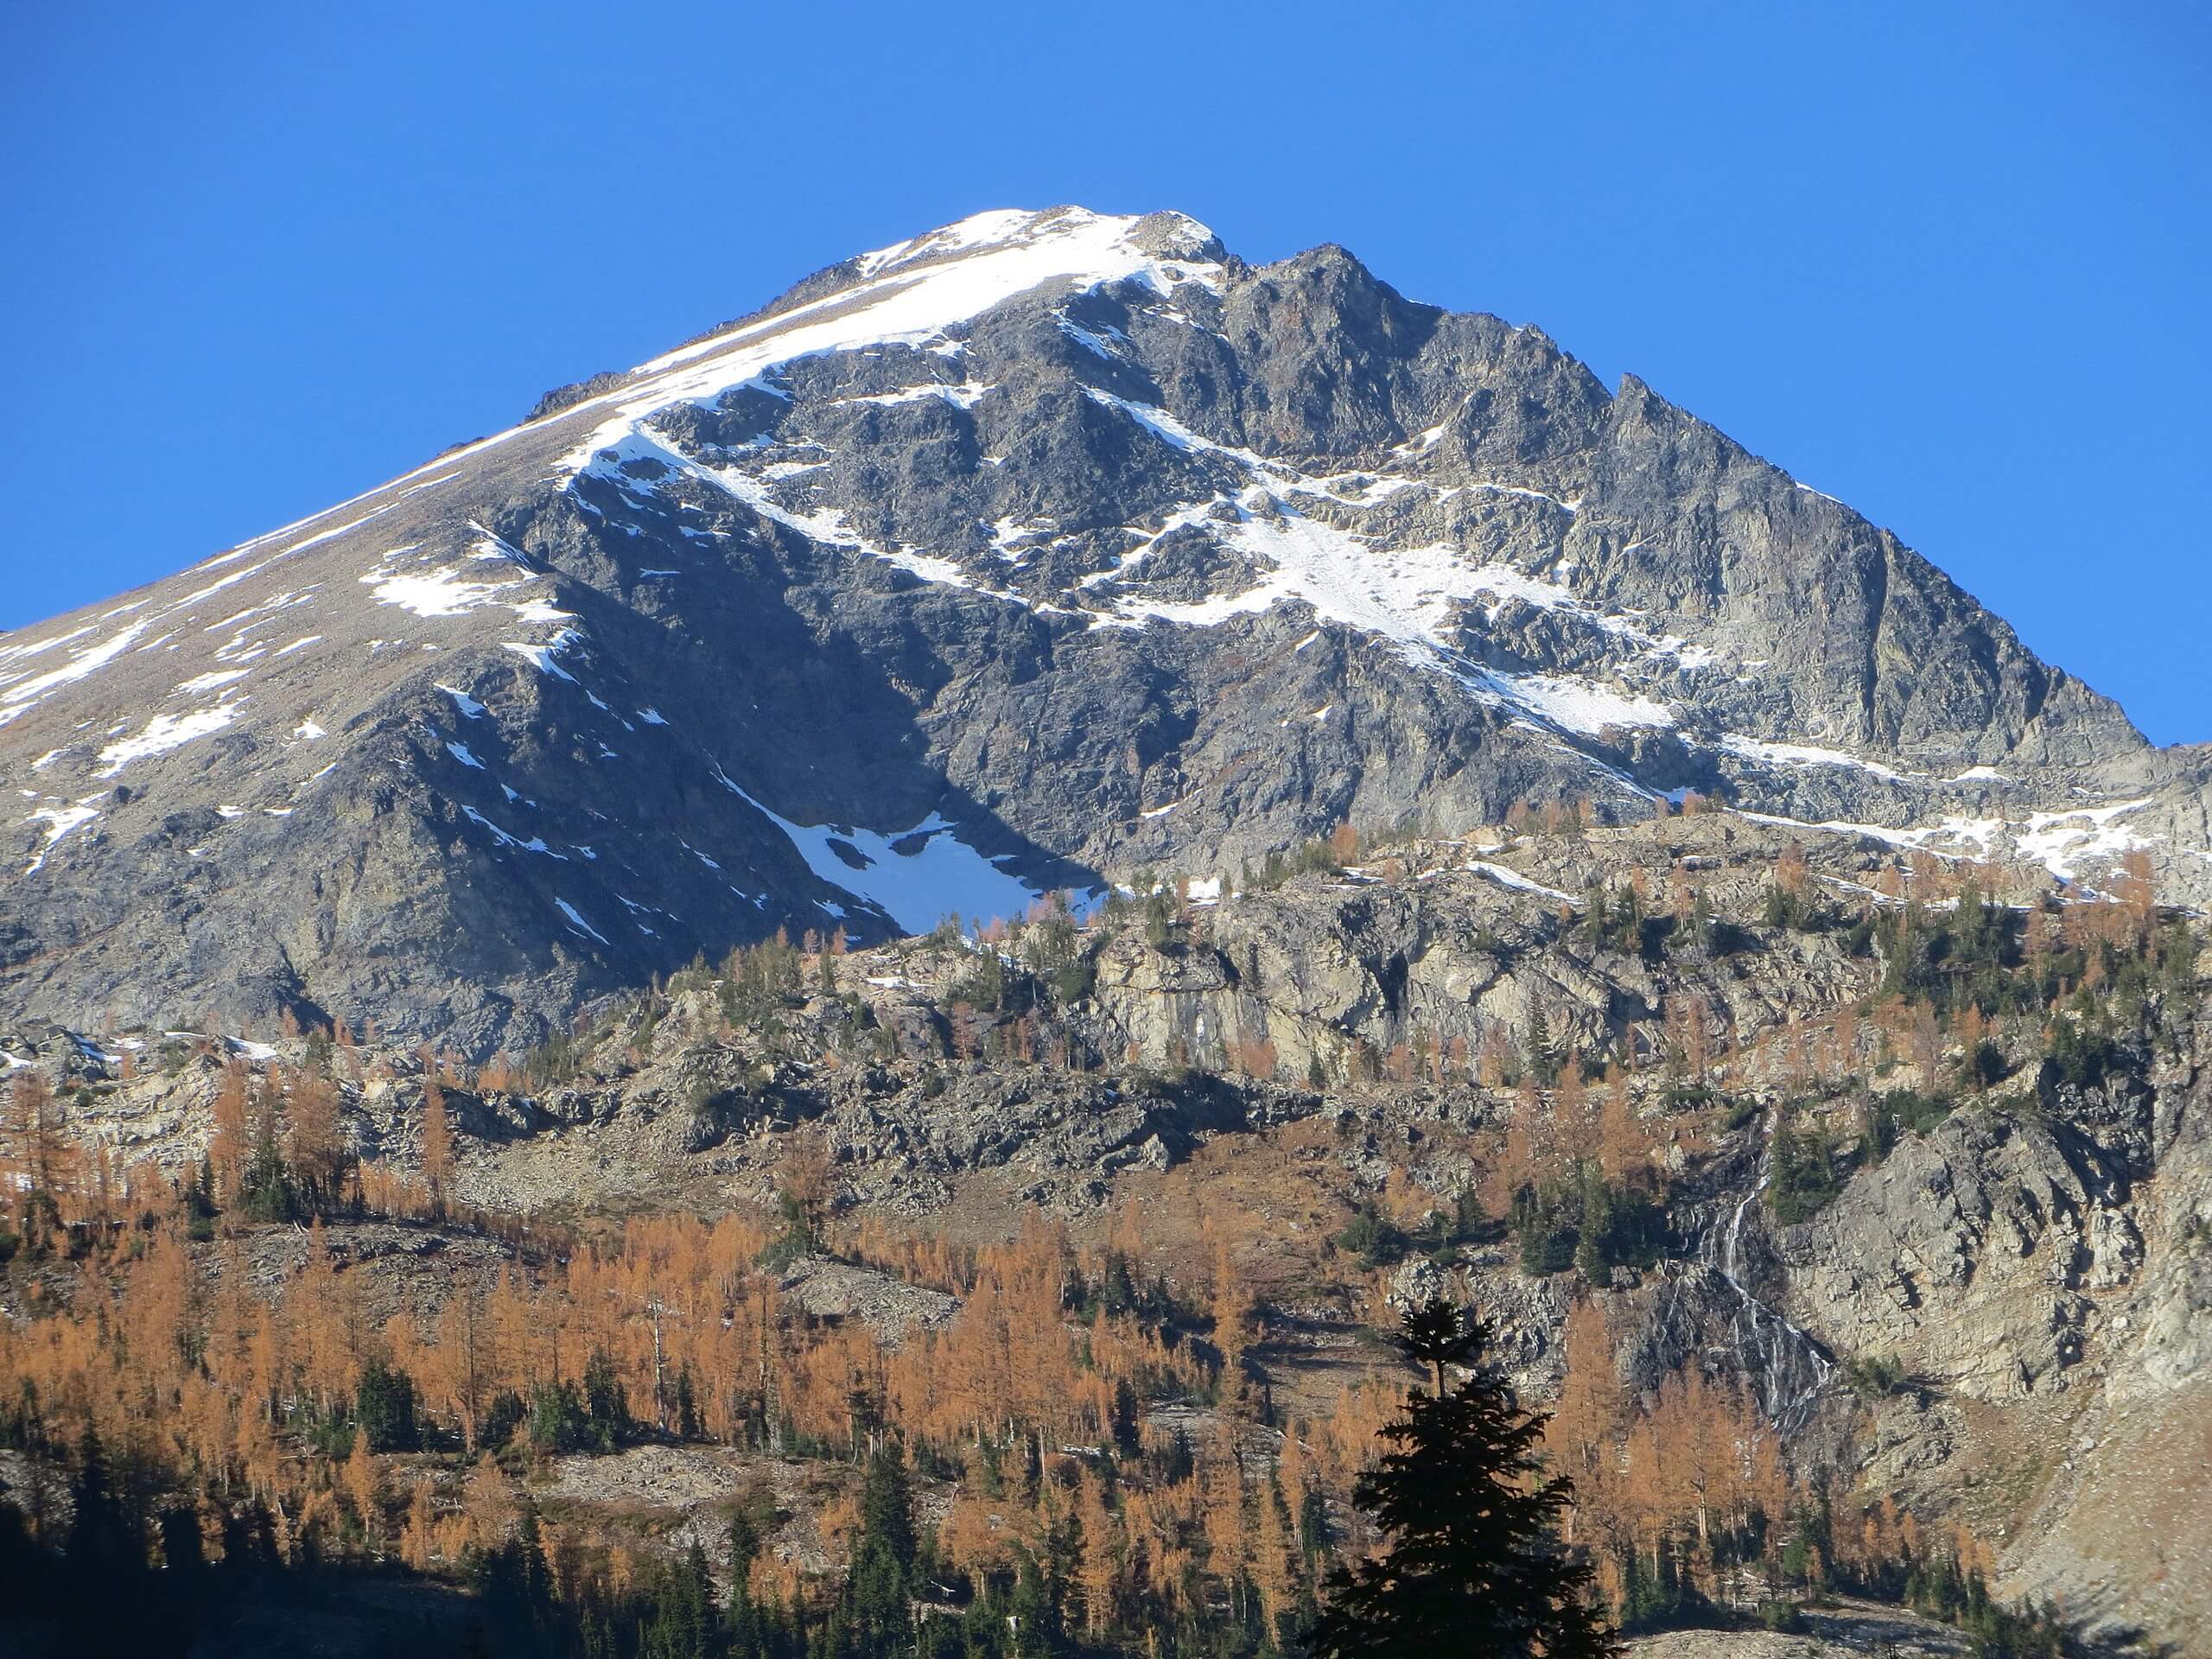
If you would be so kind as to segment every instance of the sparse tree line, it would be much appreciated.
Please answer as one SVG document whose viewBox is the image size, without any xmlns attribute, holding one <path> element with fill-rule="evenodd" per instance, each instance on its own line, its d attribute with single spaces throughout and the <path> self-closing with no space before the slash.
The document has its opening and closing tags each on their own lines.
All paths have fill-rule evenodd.
<svg viewBox="0 0 2212 1659">
<path fill-rule="evenodd" d="M 340 1561 L 462 1578 L 541 1650 L 602 1654 L 1122 1651 L 1263 1654 L 1290 1649 L 1318 1628 L 1332 1572 L 1354 1572 L 1387 1541 L 1361 1490 L 1406 1390 L 1381 1370 L 1319 1421 L 1281 1421 L 1244 1362 L 1259 1314 L 1224 1242 L 1208 1283 L 1179 1287 L 1144 1275 L 1134 1227 L 1087 1251 L 1040 1223 L 989 1250 L 866 1222 L 839 1241 L 847 1255 L 964 1299 L 952 1324 L 889 1350 L 856 1325 L 815 1320 L 781 1302 L 777 1272 L 832 1241 L 831 1181 L 817 1146 L 796 1141 L 776 1224 L 634 1221 L 592 1248 L 456 1205 L 449 1092 L 552 1086 L 582 1074 L 610 1034 L 646 1044 L 673 995 L 711 990 L 726 1020 L 772 1027 L 804 1003 L 840 1001 L 837 942 L 777 938 L 695 969 L 605 1024 L 472 1074 L 454 1058 L 423 1054 L 417 1173 L 361 1163 L 342 1130 L 336 1071 L 362 1076 L 353 1034 L 337 1027 L 296 1066 L 224 1067 L 207 1160 L 181 1182 L 120 1169 L 69 1135 L 67 1103 L 35 1068 L 12 1079 L 4 1122 L 8 1207 L 0 1247 L 16 1271 L 72 1264 L 68 1294 L 35 1290 L 0 1330 L 0 1435 L 58 1486 L 33 1491 L 0 1550 L 162 1577 L 165 1592 L 219 1611 L 258 1577 Z M 1655 1051 L 1583 1053 L 1551 1036 L 1539 1005 L 1521 1042 L 1439 1043 L 1416 1030 L 1381 1055 L 1355 1047 L 1351 1082 L 1462 1084 L 1501 1094 L 1478 1187 L 1420 1224 L 1364 1207 L 1338 1242 L 1366 1268 L 1507 1228 L 1529 1273 L 1575 1269 L 1595 1287 L 1669 1249 L 1663 1151 L 1698 1155 L 1756 1110 L 1739 1090 L 1780 1090 L 1769 1201 L 1784 1224 L 1814 1213 L 1861 1163 L 2033 1064 L 2028 1102 L 2129 1077 L 2195 994 L 2193 940 L 2129 871 L 2114 903 L 2013 910 L 1988 901 L 1974 871 L 1918 863 L 1853 921 L 1784 858 L 1764 925 L 1850 933 L 1881 965 L 1872 996 L 1738 1042 L 1701 995 L 1668 998 Z M 1694 1371 L 1649 1400 L 1629 1396 L 1611 1373 L 1600 1297 L 1583 1297 L 1567 1332 L 1567 1382 L 1544 1465 L 1573 1478 L 1556 1509 L 1564 1546 L 1613 1613 L 1636 1625 L 1743 1614 L 1835 1587 L 1905 1599 L 1965 1624 L 1988 1654 L 2060 1652 L 2056 1622 L 1994 1605 L 1972 1539 L 1923 1536 L 1912 1517 L 1827 1478 L 1793 1486 L 1752 1408 Z M 814 1580 L 770 1547 L 773 1506 L 740 1509 L 727 1559 L 670 1561 L 536 1514 L 516 1478 L 542 1459 L 648 1440 L 714 1442 L 853 1469 L 861 1493 L 825 1503 L 817 1524 L 851 1570 Z M 499 1230 L 520 1251 L 495 1282 L 456 1285 L 434 1315 L 376 1319 L 321 1229 L 373 1214 Z M 1049 1019 L 1086 957 L 1083 930 L 1058 906 L 1012 929 L 935 942 L 974 958 L 948 1002 L 995 1033 Z M 1644 950 L 1644 899 L 1630 885 L 1585 899 L 1587 947 Z M 304 1266 L 271 1294 L 248 1291 L 248 1255 L 265 1228 L 310 1223 Z M 904 1497 L 910 1472 L 950 1487 L 944 1524 L 918 1535 Z M 1222 1427 L 1199 1440 L 1147 1419 L 1175 1402 L 1215 1412 Z M 1697 893 L 1669 900 L 1715 949 Z M 1853 1385 L 1884 1392 L 1885 1361 L 1859 1360 Z M 998 1038 L 1001 1061 L 1050 1063 L 1016 1041 Z M 1240 1069 L 1268 1076 L 1272 1053 L 1245 1049 Z"/>
<path fill-rule="evenodd" d="M 1135 1217 L 1093 1250 L 1035 1220 L 1007 1244 L 977 1250 L 869 1223 L 849 1252 L 963 1295 L 955 1319 L 889 1351 L 857 1324 L 817 1320 L 784 1305 L 771 1269 L 776 1236 L 746 1221 L 632 1221 L 612 1244 L 519 1260 L 487 1284 L 456 1281 L 436 1313 L 373 1317 L 361 1274 L 341 1267 L 314 1224 L 297 1272 L 264 1297 L 249 1286 L 257 1229 L 194 1249 L 188 1206 L 154 1206 L 83 1258 L 69 1300 L 0 1328 L 0 1437 L 79 1490 L 73 1504 L 35 1491 L 9 1548 L 159 1570 L 162 1594 L 205 1593 L 210 1619 L 271 1573 L 397 1567 L 472 1584 L 487 1619 L 545 1650 L 605 1654 L 940 1652 L 1113 1652 L 1167 1637 L 1160 1652 L 1270 1654 L 1296 1648 L 1323 1612 L 1332 1573 L 1356 1573 L 1389 1534 L 1359 1496 L 1382 1431 L 1405 1410 L 1405 1386 L 1388 1370 L 1344 1393 L 1327 1418 L 1277 1423 L 1243 1362 L 1257 1313 L 1224 1238 L 1210 1284 L 1183 1294 L 1141 1274 Z M 1598 1303 L 1585 1300 L 1568 1334 L 1568 1384 L 1546 1465 L 1573 1478 L 1560 1505 L 1563 1546 L 1608 1604 L 1633 1623 L 1727 1614 L 1755 1580 L 1767 1604 L 1821 1586 L 1955 1581 L 1986 1605 L 1970 1552 L 1949 1567 L 1890 1510 L 1804 1554 L 1816 1512 L 1833 1535 L 1836 1495 L 1792 1489 L 1750 1408 L 1701 1380 L 1652 1404 L 1624 1394 L 1591 1335 Z M 765 1541 L 782 1517 L 760 1492 L 732 1522 L 750 1542 L 721 1562 L 661 1560 L 627 1541 L 539 1516 L 518 1478 L 548 1458 L 689 1440 L 864 1471 L 861 1493 L 827 1496 L 814 1524 L 850 1568 L 829 1581 L 807 1576 Z M 944 1521 L 931 1535 L 884 1541 L 883 1496 L 908 1467 L 948 1487 Z M 1215 1427 L 1199 1438 L 1147 1419 L 1173 1402 L 1212 1408 Z M 809 1211 L 803 1166 L 791 1208 Z"/>
<path fill-rule="evenodd" d="M 645 1441 L 717 1441 L 772 1455 L 866 1465 L 895 1447 L 935 1480 L 953 1482 L 950 1514 L 927 1549 L 928 1580 L 875 1592 L 881 1606 L 925 1592 L 957 1629 L 973 1607 L 1029 1606 L 1070 1644 L 1096 1646 L 1156 1618 L 1195 1643 L 1226 1617 L 1268 1651 L 1312 1599 L 1332 1493 L 1338 1508 L 1363 1454 L 1362 1427 L 1388 1414 L 1398 1394 L 1387 1382 L 1256 1474 L 1255 1405 L 1237 1369 L 1249 1307 L 1234 1285 L 1215 1286 L 1196 1308 L 1141 1282 L 1118 1247 L 1085 1256 L 1040 1224 L 1001 1248 L 969 1254 L 906 1244 L 966 1296 L 953 1324 L 887 1351 L 862 1326 L 815 1320 L 781 1302 L 767 1230 L 741 1221 L 632 1223 L 614 1247 L 514 1265 L 487 1286 L 457 1283 L 435 1315 L 372 1316 L 359 1272 L 341 1269 L 314 1224 L 300 1271 L 265 1300 L 248 1287 L 256 1230 L 194 1250 L 182 1212 L 156 1208 L 115 1243 L 86 1254 L 68 1304 L 0 1327 L 0 1391 L 7 1439 L 60 1465 L 92 1454 L 123 1470 L 138 1560 L 167 1560 L 184 1511 L 212 1560 L 242 1524 L 281 1562 L 390 1562 L 499 1584 L 510 1551 L 596 1561 L 614 1583 L 642 1582 L 619 1546 L 523 1522 L 513 1475 L 542 1459 Z M 836 1625 L 841 1596 L 763 1548 L 732 1586 L 767 1642 Z M 1145 1423 L 1147 1405 L 1176 1400 L 1226 1407 L 1230 1427 L 1204 1445 Z M 857 1585 L 868 1585 L 869 1554 L 834 1497 L 817 1519 L 827 1544 L 849 1544 Z M 41 1548 L 60 1541 L 55 1516 L 35 1499 L 26 1530 Z"/>
</svg>

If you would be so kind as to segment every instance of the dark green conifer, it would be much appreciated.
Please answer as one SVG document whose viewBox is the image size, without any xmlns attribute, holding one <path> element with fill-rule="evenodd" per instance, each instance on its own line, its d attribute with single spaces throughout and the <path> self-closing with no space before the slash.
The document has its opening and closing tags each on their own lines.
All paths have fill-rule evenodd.
<svg viewBox="0 0 2212 1659">
<path fill-rule="evenodd" d="M 1613 1637 L 1587 1602 L 1592 1569 L 1567 1556 L 1554 1526 L 1573 1491 L 1566 1478 L 1542 1478 L 1538 1452 L 1546 1419 L 1522 1411 L 1509 1383 L 1482 1359 L 1491 1328 L 1441 1300 L 1406 1314 L 1399 1345 L 1432 1370 L 1435 1392 L 1411 1391 L 1405 1417 L 1381 1431 L 1394 1447 L 1355 1488 L 1355 1501 L 1373 1514 L 1390 1541 L 1381 1554 L 1332 1573 L 1330 1605 L 1316 1623 L 1307 1646 L 1317 1659 L 1376 1659 L 1464 1654 L 1491 1659 L 1597 1659 L 1618 1650 Z M 1446 1390 L 1446 1367 L 1469 1367 L 1467 1379 Z"/>
</svg>

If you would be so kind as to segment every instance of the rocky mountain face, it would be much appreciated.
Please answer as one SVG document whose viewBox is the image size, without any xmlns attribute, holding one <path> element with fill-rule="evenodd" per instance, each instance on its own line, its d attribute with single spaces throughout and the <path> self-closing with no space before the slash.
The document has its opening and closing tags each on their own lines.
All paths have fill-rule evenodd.
<svg viewBox="0 0 2212 1659">
<path fill-rule="evenodd" d="M 2027 990 L 2088 971 L 2033 927 L 2109 920 L 2122 906 L 2060 906 L 2063 885 L 2020 868 L 1993 896 L 2029 912 L 1974 969 L 1965 941 L 1976 893 L 1895 886 L 1900 849 L 1872 833 L 1809 836 L 1763 816 L 1713 812 L 1605 827 L 1404 838 L 1235 894 L 1109 908 L 1081 931 L 1050 919 L 982 944 L 946 933 L 793 964 L 772 984 L 747 968 L 684 971 L 652 995 L 600 1001 L 575 1034 L 522 1066 L 471 1072 L 410 1046 L 32 1030 L 0 1043 L 0 1065 L 44 1067 L 72 1100 L 71 1125 L 125 1166 L 146 1159 L 188 1175 L 205 1152 L 226 1065 L 324 1069 L 339 1087 L 351 1144 L 389 1170 L 416 1167 L 434 1072 L 461 1133 L 457 1194 L 496 1213 L 558 1217 L 650 1211 L 768 1213 L 805 1153 L 823 1160 L 833 1212 L 989 1239 L 1040 1208 L 1092 1237 L 1141 1214 L 1145 1273 L 1202 1285 L 1224 1236 L 1260 1307 L 1251 1361 L 1279 1412 L 1319 1416 L 1364 1365 L 1359 1332 L 1400 1306 L 1446 1294 L 1499 1321 L 1501 1357 L 1535 1399 L 1561 1389 L 1570 1309 L 1595 1304 L 1625 1396 L 1650 1403 L 1693 1372 L 1742 1392 L 1801 1481 L 1906 1507 L 1930 1535 L 1961 1523 L 1990 1546 L 2003 1594 L 2062 1599 L 2070 1618 L 2108 1637 L 2140 1630 L 2191 1651 L 2212 1602 L 2212 1514 L 2193 1469 L 2212 1383 L 2212 1148 L 2204 1107 L 2212 1052 L 2197 931 L 2171 915 L 2154 924 L 2152 979 L 2126 970 L 2054 1012 Z M 1640 1243 L 1553 1261 L 1504 1215 L 1513 1192 L 1573 1166 L 1649 1198 Z M 957 1300 L 837 1261 L 793 1265 L 783 1294 L 814 1314 L 862 1320 L 881 1337 L 950 1319 Z M 1352 1242 L 1363 1213 L 1447 1234 L 1470 1204 L 1494 1221 L 1395 1250 Z M 1939 1028 L 1929 1001 L 1963 994 L 1895 966 L 1910 957 L 1942 973 L 1991 973 L 1986 1026 L 1958 1000 Z M 1577 1084 L 1579 1058 L 1601 1056 L 1623 1070 Z M 1910 904 L 1918 944 L 1884 936 Z M 1904 1642 L 1890 1631 L 1838 1642 L 1848 1651 Z M 1951 880 L 1926 859 L 1914 881 Z"/>
<path fill-rule="evenodd" d="M 0 886 L 0 1000 L 69 1025 L 365 1020 L 480 1053 L 534 1041 L 584 999 L 784 928 L 873 943 L 1156 870 L 1228 873 L 1342 820 L 1457 830 L 1528 800 L 1586 799 L 1618 823 L 1694 789 L 1775 817 L 1857 826 L 1893 846 L 2029 862 L 2093 885 L 2127 851 L 2147 850 L 2169 897 L 2212 894 L 2212 772 L 2202 750 L 2153 750 L 2111 702 L 2045 663 L 1897 538 L 1758 459 L 1632 378 L 1611 391 L 1537 330 L 1408 302 L 1334 246 L 1255 269 L 1181 215 L 1114 218 L 1069 209 L 986 214 L 817 273 L 771 306 L 636 368 L 550 394 L 523 423 L 140 591 L 0 639 L 0 780 L 18 804 Z"/>
</svg>

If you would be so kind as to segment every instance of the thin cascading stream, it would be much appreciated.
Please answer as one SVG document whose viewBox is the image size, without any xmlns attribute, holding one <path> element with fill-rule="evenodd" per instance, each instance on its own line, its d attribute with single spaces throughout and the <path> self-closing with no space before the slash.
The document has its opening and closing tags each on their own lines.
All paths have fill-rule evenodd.
<svg viewBox="0 0 2212 1659">
<path fill-rule="evenodd" d="M 1802 1426 L 1834 1368 L 1815 1339 L 1751 1292 L 1739 1274 L 1745 1217 L 1767 1192 L 1773 1177 L 1774 1145 L 1780 1109 L 1776 1108 L 1765 1118 L 1758 1176 L 1754 1186 L 1735 1205 L 1725 1230 L 1707 1230 L 1700 1241 L 1700 1260 L 1732 1289 L 1739 1303 L 1732 1322 L 1734 1345 L 1741 1368 L 1759 1377 L 1761 1404 L 1768 1419 L 1786 1430 Z"/>
</svg>

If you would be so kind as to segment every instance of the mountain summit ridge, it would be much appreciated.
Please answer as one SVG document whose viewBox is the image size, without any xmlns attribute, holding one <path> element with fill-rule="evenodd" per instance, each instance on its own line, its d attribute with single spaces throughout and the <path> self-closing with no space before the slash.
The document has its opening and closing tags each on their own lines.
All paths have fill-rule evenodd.
<svg viewBox="0 0 2212 1659">
<path fill-rule="evenodd" d="M 1611 391 L 1537 329 L 1411 302 L 1332 245 L 1252 268 L 1185 215 L 1110 216 L 1064 207 L 982 213 L 816 272 L 772 304 L 627 370 L 549 394 L 524 422 L 125 597 L 0 639 L 0 781 L 23 806 L 0 879 L 0 997 L 79 1027 L 102 1016 L 364 1017 L 476 1049 L 533 1039 L 588 996 L 785 926 L 879 938 L 1154 868 L 1226 870 L 1343 819 L 1495 821 L 1515 801 L 1580 796 L 1623 817 L 1695 788 L 1770 816 L 1955 855 L 2028 859 L 2086 882 L 2139 849 L 2176 897 L 2212 897 L 2205 752 L 2152 749 L 2115 705 L 2028 652 L 2007 627 L 1902 543 L 1627 377 Z"/>
</svg>

